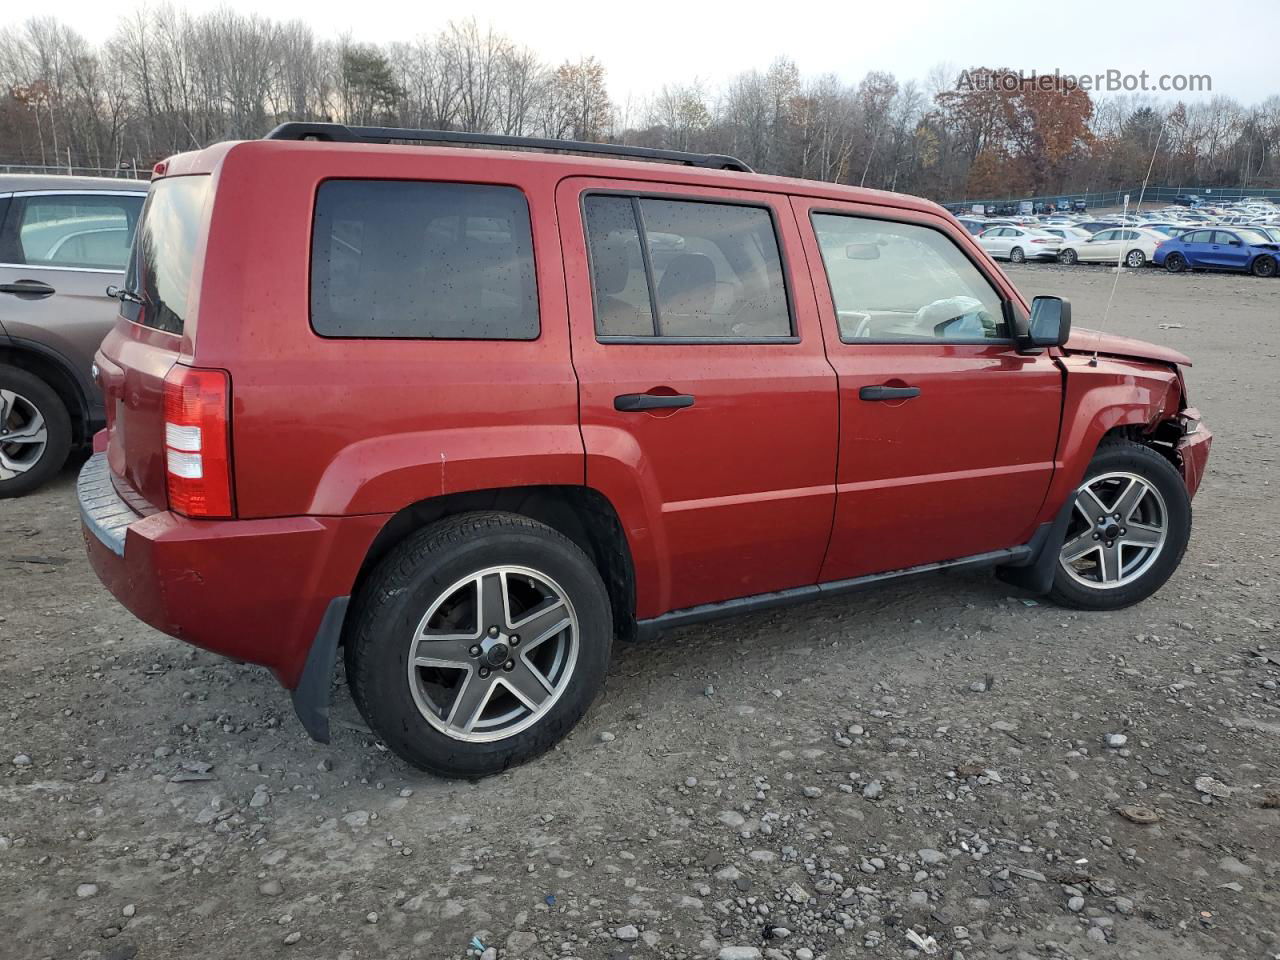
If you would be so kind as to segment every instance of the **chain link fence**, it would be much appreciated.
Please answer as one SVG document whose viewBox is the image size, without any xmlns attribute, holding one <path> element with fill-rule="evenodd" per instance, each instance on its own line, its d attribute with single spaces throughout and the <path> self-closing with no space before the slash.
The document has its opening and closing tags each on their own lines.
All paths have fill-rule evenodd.
<svg viewBox="0 0 1280 960">
<path fill-rule="evenodd" d="M 0 163 L 0 174 L 61 175 L 103 177 L 122 179 L 150 179 L 150 167 L 140 170 L 135 164 L 123 164 L 118 167 L 107 167 L 66 165 L 40 165 Z"/>
</svg>

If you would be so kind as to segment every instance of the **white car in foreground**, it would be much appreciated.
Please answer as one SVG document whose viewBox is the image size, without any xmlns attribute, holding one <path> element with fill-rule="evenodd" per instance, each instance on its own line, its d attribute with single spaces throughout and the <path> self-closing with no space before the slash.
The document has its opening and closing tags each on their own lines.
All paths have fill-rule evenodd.
<svg viewBox="0 0 1280 960">
<path fill-rule="evenodd" d="M 1030 259 L 1056 259 L 1062 243 L 1062 238 L 1039 228 L 1012 226 L 992 227 L 977 236 L 977 241 L 989 255 L 996 259 L 1006 259 L 1014 263 L 1020 263 Z"/>
<path fill-rule="evenodd" d="M 1096 262 L 1123 263 L 1126 267 L 1139 268 L 1150 262 L 1158 246 L 1169 237 L 1156 231 L 1142 228 L 1123 227 L 1102 230 L 1086 240 L 1063 242 L 1057 257 L 1059 263 Z"/>
</svg>

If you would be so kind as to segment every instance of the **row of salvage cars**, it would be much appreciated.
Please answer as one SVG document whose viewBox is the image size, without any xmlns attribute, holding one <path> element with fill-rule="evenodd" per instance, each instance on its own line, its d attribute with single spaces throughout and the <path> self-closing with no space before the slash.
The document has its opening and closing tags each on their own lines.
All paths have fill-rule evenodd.
<svg viewBox="0 0 1280 960">
<path fill-rule="evenodd" d="M 1016 263 L 1054 260 L 1061 264 L 1106 263 L 1138 268 L 1151 264 L 1173 272 L 1203 269 L 1243 272 L 1262 277 L 1276 277 L 1280 263 L 1280 228 L 1264 226 L 1217 226 L 1167 230 L 1150 226 L 1122 226 L 1093 232 L 1067 225 L 993 225 L 975 237 L 990 256 Z"/>
</svg>

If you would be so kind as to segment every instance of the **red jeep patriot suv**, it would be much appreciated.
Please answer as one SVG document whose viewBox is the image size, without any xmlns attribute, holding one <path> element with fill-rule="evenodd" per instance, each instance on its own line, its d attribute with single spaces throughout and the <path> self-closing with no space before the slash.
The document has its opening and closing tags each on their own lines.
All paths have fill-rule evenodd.
<svg viewBox="0 0 1280 960">
<path fill-rule="evenodd" d="M 85 541 L 99 578 L 140 619 L 186 642 L 270 668 L 289 691 L 306 731 L 327 741 L 329 689 L 340 648 L 353 698 L 372 729 L 407 762 L 448 775 L 479 776 L 538 755 L 572 729 L 602 685 L 613 640 L 947 568 L 991 566 L 1006 580 L 1080 609 L 1115 609 L 1144 599 L 1168 580 L 1183 555 L 1211 437 L 1187 402 L 1180 353 L 1137 341 L 1070 330 L 1069 304 L 1055 297 L 1026 302 L 956 220 L 935 204 L 907 196 L 755 174 L 732 158 L 566 142 L 323 124 L 286 124 L 261 141 L 222 143 L 160 164 L 139 227 L 119 319 L 96 357 L 109 422 L 78 482 Z M 461 149 L 444 141 L 525 149 Z"/>
</svg>

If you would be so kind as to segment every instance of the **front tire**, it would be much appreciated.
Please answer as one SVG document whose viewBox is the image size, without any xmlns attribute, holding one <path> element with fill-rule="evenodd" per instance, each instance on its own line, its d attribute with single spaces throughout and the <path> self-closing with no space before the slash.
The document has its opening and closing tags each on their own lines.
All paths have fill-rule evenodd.
<svg viewBox="0 0 1280 960">
<path fill-rule="evenodd" d="M 1170 461 L 1150 447 L 1127 440 L 1108 442 L 1100 446 L 1073 497 L 1072 516 L 1060 550 L 1050 597 L 1064 606 L 1090 610 L 1114 610 L 1140 602 L 1163 586 L 1180 564 L 1190 537 L 1191 505 L 1184 482 Z"/>
<path fill-rule="evenodd" d="M 550 527 L 519 515 L 497 512 L 473 512 L 446 518 L 417 531 L 381 561 L 357 596 L 345 640 L 346 673 L 354 701 L 371 728 L 396 754 L 414 766 L 447 777 L 478 778 L 537 757 L 562 739 L 585 713 L 603 685 L 613 636 L 613 617 L 606 589 L 594 564 L 578 546 Z"/>
<path fill-rule="evenodd" d="M 55 475 L 65 463 L 72 444 L 72 430 L 68 411 L 56 392 L 42 379 L 21 368 L 0 364 L 0 499 L 20 496 L 35 490 Z"/>
<path fill-rule="evenodd" d="M 1269 256 L 1264 255 L 1256 258 L 1251 265 L 1251 271 L 1255 277 L 1272 277 L 1276 275 L 1277 269 L 1277 263 L 1275 259 Z"/>
</svg>

